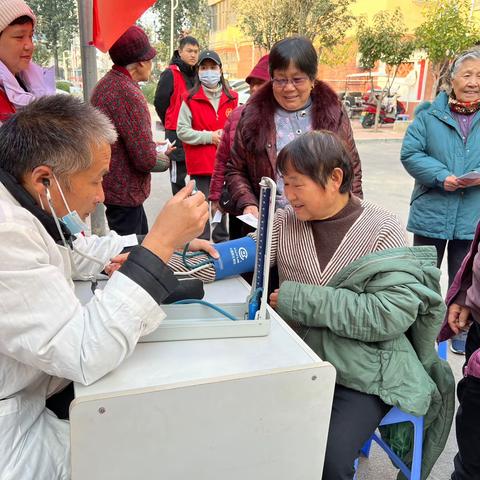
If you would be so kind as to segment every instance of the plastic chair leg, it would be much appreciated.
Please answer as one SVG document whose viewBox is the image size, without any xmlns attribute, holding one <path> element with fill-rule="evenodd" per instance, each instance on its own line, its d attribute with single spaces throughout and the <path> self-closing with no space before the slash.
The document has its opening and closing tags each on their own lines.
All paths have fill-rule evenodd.
<svg viewBox="0 0 480 480">
<path fill-rule="evenodd" d="M 364 456 L 368 458 L 371 447 L 372 441 L 372 437 L 370 437 L 369 440 L 366 441 L 361 450 L 361 452 Z"/>
<path fill-rule="evenodd" d="M 413 423 L 414 431 L 414 446 L 412 459 L 411 472 L 410 480 L 421 480 L 422 453 L 423 449 L 423 417 L 412 423 Z"/>
</svg>

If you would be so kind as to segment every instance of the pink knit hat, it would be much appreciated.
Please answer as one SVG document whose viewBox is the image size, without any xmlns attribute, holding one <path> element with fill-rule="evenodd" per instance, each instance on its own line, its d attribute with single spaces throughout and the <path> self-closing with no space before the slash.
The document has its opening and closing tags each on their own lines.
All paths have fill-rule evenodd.
<svg viewBox="0 0 480 480">
<path fill-rule="evenodd" d="M 0 33 L 12 22 L 18 18 L 23 16 L 27 16 L 31 18 L 35 27 L 36 21 L 36 17 L 33 12 L 27 4 L 22 0 L 0 0 Z"/>
</svg>

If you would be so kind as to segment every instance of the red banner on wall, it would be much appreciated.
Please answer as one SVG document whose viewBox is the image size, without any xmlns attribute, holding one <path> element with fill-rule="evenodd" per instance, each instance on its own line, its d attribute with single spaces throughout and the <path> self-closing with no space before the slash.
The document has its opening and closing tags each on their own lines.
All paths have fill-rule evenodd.
<svg viewBox="0 0 480 480">
<path fill-rule="evenodd" d="M 150 7 L 155 3 L 155 0 L 93 0 L 93 44 L 103 52 L 107 52 L 119 37 Z"/>
</svg>

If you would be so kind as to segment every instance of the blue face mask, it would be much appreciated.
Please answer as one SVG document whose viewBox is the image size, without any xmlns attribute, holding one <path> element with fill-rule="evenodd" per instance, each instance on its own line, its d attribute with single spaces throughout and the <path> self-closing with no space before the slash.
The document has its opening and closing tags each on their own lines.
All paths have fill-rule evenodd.
<svg viewBox="0 0 480 480">
<path fill-rule="evenodd" d="M 220 82 L 221 74 L 219 70 L 212 70 L 208 69 L 210 70 L 203 70 L 198 72 L 199 79 L 202 84 L 208 88 L 215 88 L 219 83 Z"/>
<path fill-rule="evenodd" d="M 87 230 L 88 226 L 82 221 L 79 214 L 75 211 L 69 213 L 60 219 L 65 224 L 72 234 L 76 235 Z"/>
<path fill-rule="evenodd" d="M 61 187 L 57 179 L 53 173 L 53 178 L 54 178 L 65 205 L 69 213 L 61 218 L 61 221 L 65 224 L 72 234 L 76 235 L 87 230 L 88 230 L 88 226 L 82 220 L 77 211 L 71 211 L 64 195 Z"/>
</svg>

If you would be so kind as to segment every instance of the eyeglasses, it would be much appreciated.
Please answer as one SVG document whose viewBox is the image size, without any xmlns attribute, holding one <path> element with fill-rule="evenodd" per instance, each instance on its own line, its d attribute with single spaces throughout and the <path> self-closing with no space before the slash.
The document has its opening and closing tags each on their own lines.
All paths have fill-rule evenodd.
<svg viewBox="0 0 480 480">
<path fill-rule="evenodd" d="M 271 79 L 274 87 L 281 89 L 284 89 L 290 82 L 295 88 L 300 87 L 305 84 L 308 79 L 308 77 L 295 77 L 290 79 L 278 78 L 273 78 Z"/>
</svg>

